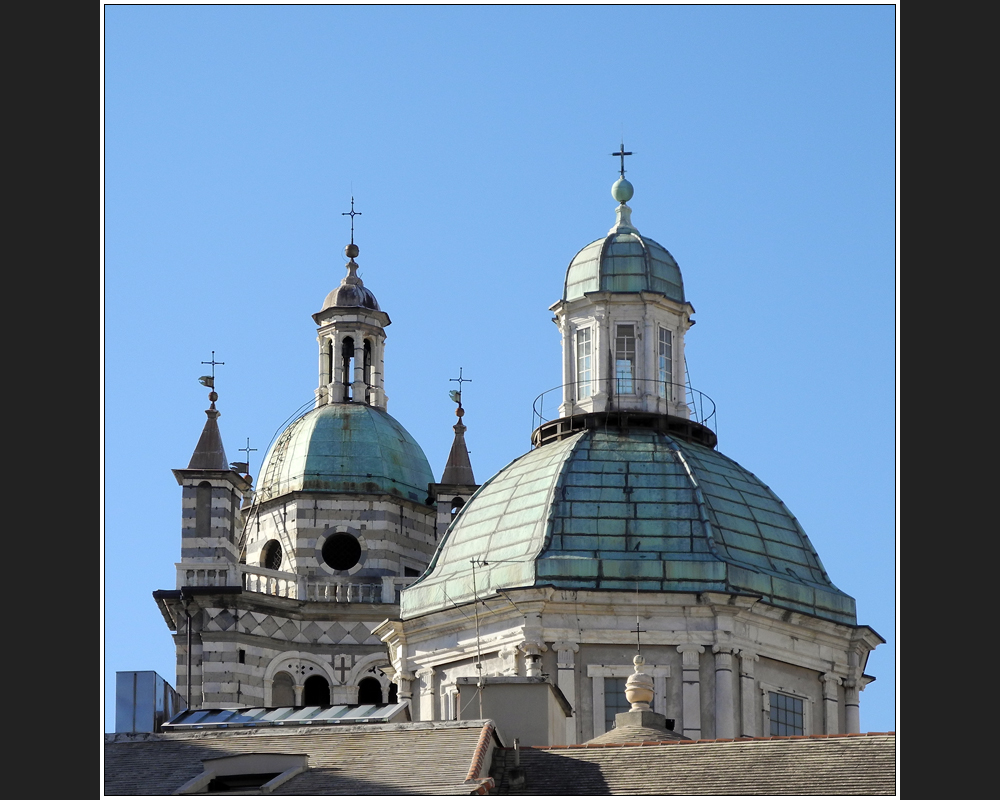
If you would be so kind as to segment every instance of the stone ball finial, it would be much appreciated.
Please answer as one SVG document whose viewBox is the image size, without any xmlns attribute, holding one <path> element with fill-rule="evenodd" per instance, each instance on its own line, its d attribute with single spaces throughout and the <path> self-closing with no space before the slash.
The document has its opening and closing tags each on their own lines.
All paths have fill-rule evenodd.
<svg viewBox="0 0 1000 800">
<path fill-rule="evenodd" d="M 359 249 L 357 245 L 353 243 L 347 245 L 344 249 L 345 256 L 352 260 L 359 254 Z"/>
<path fill-rule="evenodd" d="M 621 203 L 627 203 L 633 197 L 634 189 L 631 183 L 622 176 L 613 185 L 611 192 L 614 199 Z"/>
</svg>

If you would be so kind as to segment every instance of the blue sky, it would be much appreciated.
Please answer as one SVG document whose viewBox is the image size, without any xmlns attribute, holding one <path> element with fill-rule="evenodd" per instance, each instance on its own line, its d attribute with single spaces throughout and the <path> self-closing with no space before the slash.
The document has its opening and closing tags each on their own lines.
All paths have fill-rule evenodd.
<svg viewBox="0 0 1000 800">
<path fill-rule="evenodd" d="M 836 585 L 857 599 L 858 618 L 888 640 L 872 654 L 867 671 L 878 679 L 862 693 L 862 730 L 896 730 L 896 9 L 892 6 L 126 6 L 104 8 L 104 606 L 106 730 L 113 730 L 114 673 L 149 668 L 174 683 L 174 645 L 150 592 L 174 586 L 180 539 L 180 490 L 169 470 L 186 466 L 205 420 L 206 390 L 197 381 L 215 350 L 221 428 L 230 461 L 249 440 L 252 475 L 281 425 L 312 397 L 318 369 L 313 314 L 342 276 L 353 193 L 361 276 L 392 319 L 385 350 L 389 411 L 417 438 L 439 479 L 451 441 L 453 379 L 464 369 L 467 438 L 480 482 L 529 449 L 533 398 L 561 382 L 559 337 L 547 308 L 558 299 L 569 259 L 613 225 L 617 147 L 624 136 L 634 224 L 678 259 L 697 323 L 686 338 L 691 382 L 718 404 L 719 449 L 765 481 L 800 519 Z"/>
</svg>

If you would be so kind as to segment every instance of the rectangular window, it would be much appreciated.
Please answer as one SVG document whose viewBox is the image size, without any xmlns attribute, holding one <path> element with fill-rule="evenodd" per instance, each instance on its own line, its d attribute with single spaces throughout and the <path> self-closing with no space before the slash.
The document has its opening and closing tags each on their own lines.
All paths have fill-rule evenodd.
<svg viewBox="0 0 1000 800">
<path fill-rule="evenodd" d="M 625 695 L 627 677 L 604 677 L 605 714 L 605 731 L 611 731 L 615 726 L 615 720 L 616 714 L 629 711 L 631 706 Z"/>
<path fill-rule="evenodd" d="M 577 381 L 577 399 L 584 399 L 592 395 L 592 348 L 591 331 L 588 327 L 576 332 Z"/>
<path fill-rule="evenodd" d="M 617 325 L 616 330 L 615 358 L 616 370 L 617 394 L 634 394 L 635 364 L 635 331 L 633 325 Z"/>
<path fill-rule="evenodd" d="M 804 735 L 803 699 L 775 692 L 769 692 L 770 714 L 770 735 L 774 736 L 797 735 Z"/>
<path fill-rule="evenodd" d="M 670 330 L 660 327 L 659 332 L 658 370 L 659 374 L 659 396 L 668 399 L 672 399 L 672 335 Z"/>
</svg>

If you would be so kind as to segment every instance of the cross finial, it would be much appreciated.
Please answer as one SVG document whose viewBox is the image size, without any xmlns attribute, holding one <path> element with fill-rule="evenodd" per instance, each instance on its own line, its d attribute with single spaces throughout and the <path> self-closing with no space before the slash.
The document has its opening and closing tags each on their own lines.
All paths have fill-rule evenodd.
<svg viewBox="0 0 1000 800">
<path fill-rule="evenodd" d="M 641 653 L 640 646 L 640 636 L 641 632 L 646 632 L 645 629 L 640 629 L 639 602 L 639 583 L 636 579 L 636 622 L 635 629 L 637 640 L 637 653 Z"/>
<path fill-rule="evenodd" d="M 620 157 L 621 161 L 620 170 L 620 175 L 623 179 L 625 175 L 624 157 L 634 154 L 629 151 L 624 151 L 624 145 L 622 141 L 619 151 L 611 154 L 612 156 L 616 156 Z"/>
<path fill-rule="evenodd" d="M 244 448 L 239 448 L 239 452 L 244 452 L 247 454 L 246 465 L 246 471 L 249 472 L 249 464 L 250 460 L 249 453 L 252 452 L 256 452 L 258 448 L 251 448 L 249 438 L 247 438 L 246 445 Z"/>
<path fill-rule="evenodd" d="M 209 376 L 200 376 L 199 381 L 202 385 L 211 389 L 210 398 L 214 404 L 216 398 L 214 391 L 215 387 L 214 383 L 215 379 L 215 365 L 224 365 L 226 362 L 217 362 L 215 359 L 215 354 L 213 349 L 212 354 L 212 361 L 203 361 L 202 364 L 210 364 L 212 367 L 212 374 Z"/>
<path fill-rule="evenodd" d="M 637 653 L 640 652 L 640 636 L 639 636 L 641 632 L 646 632 L 646 629 L 640 629 L 639 624 L 639 619 L 637 615 L 635 631 L 637 636 Z"/>
<path fill-rule="evenodd" d="M 461 402 L 462 384 L 465 382 L 472 382 L 472 379 L 464 379 L 462 373 L 464 368 L 460 367 L 460 374 L 458 379 L 450 379 L 451 382 L 459 382 L 459 391 L 451 393 L 453 401 L 457 402 L 461 409 Z"/>
<path fill-rule="evenodd" d="M 217 362 L 215 359 L 215 353 L 213 349 L 212 353 L 212 357 L 211 361 L 204 361 L 200 363 L 205 364 L 210 364 L 212 367 L 212 373 L 211 377 L 214 383 L 215 373 L 215 365 L 224 365 L 226 362 Z"/>
<path fill-rule="evenodd" d="M 354 244 L 354 217 L 362 214 L 354 210 L 354 199 L 352 195 L 351 200 L 351 210 L 348 212 L 342 212 L 342 215 L 347 215 L 351 217 L 351 244 Z"/>
</svg>

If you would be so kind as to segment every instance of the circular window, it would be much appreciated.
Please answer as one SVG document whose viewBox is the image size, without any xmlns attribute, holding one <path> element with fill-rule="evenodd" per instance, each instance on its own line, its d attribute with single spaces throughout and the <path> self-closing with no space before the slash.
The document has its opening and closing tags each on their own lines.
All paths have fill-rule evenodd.
<svg viewBox="0 0 1000 800">
<path fill-rule="evenodd" d="M 282 552 L 280 544 L 277 540 L 269 540 L 261 550 L 260 565 L 266 569 L 277 570 L 280 568 L 282 561 Z"/>
<path fill-rule="evenodd" d="M 325 563 L 335 570 L 348 570 L 360 562 L 362 550 L 360 543 L 356 537 L 347 532 L 337 532 L 328 537 L 322 548 L 322 556 Z"/>
</svg>

